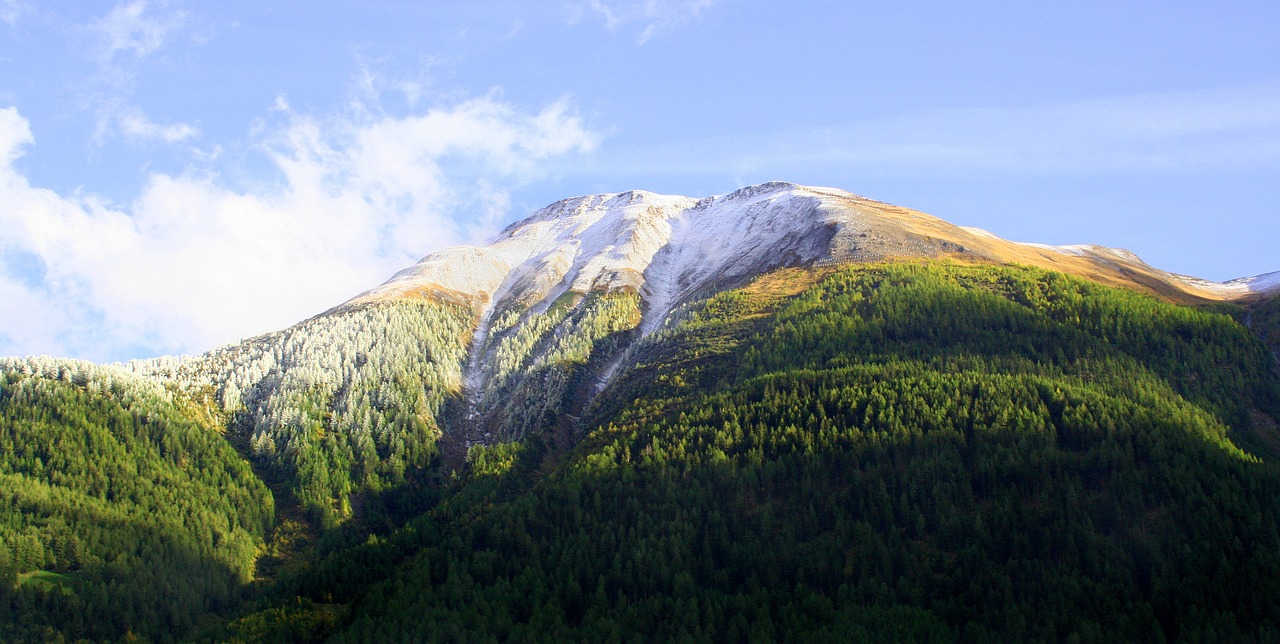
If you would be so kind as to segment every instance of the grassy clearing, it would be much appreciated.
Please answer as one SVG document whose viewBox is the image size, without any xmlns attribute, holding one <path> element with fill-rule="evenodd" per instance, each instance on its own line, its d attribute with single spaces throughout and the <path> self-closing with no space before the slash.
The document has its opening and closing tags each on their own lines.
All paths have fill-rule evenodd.
<svg viewBox="0 0 1280 644">
<path fill-rule="evenodd" d="M 59 573 L 42 570 L 38 570 L 17 575 L 17 587 L 33 587 L 48 591 L 58 590 L 68 594 L 73 593 L 73 589 L 76 579 L 76 573 Z"/>
</svg>

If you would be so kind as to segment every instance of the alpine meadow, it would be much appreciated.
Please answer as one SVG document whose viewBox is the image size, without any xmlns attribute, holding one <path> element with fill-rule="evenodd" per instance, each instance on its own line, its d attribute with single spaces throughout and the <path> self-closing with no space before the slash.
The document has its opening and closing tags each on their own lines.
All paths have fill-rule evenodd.
<svg viewBox="0 0 1280 644">
<path fill-rule="evenodd" d="M 1280 272 L 1222 283 L 1165 272 L 1118 248 L 1021 243 L 840 190 L 774 182 L 702 199 L 630 191 L 577 197 L 549 205 L 499 233 L 489 244 L 434 252 L 383 283 L 294 326 L 193 355 L 104 364 L 48 357 L 6 358 L 0 367 L 0 640 L 9 641 L 1083 641 L 1280 641 L 1280 291 Z"/>
</svg>

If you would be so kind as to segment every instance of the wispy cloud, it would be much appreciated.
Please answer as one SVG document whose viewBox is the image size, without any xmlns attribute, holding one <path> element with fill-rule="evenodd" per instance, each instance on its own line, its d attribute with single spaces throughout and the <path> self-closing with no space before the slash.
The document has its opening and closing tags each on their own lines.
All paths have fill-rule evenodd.
<svg viewBox="0 0 1280 644">
<path fill-rule="evenodd" d="M 505 215 L 508 189 L 539 176 L 542 160 L 592 149 L 597 139 L 564 100 L 536 112 L 523 112 L 490 96 L 436 107 L 413 115 L 323 119 L 294 113 L 282 102 L 259 142 L 279 178 L 251 188 L 232 189 L 212 175 L 151 174 L 148 186 L 125 208 L 112 207 L 91 195 L 63 194 L 33 186 L 12 162 L 34 143 L 28 122 L 13 108 L 0 110 L 0 297 L 13 305 L 0 308 L 0 354 L 46 351 L 98 359 L 118 358 L 102 347 L 143 347 L 145 351 L 199 351 L 227 341 L 291 324 L 376 284 L 425 253 L 445 245 L 471 241 Z"/>
<path fill-rule="evenodd" d="M 91 25 L 91 29 L 101 37 L 101 57 L 109 60 L 119 53 L 126 52 L 138 57 L 145 57 L 160 49 L 171 34 L 183 26 L 187 15 L 181 11 L 165 11 L 163 5 L 157 9 L 147 0 L 134 0 L 116 6 L 105 16 Z"/>
<path fill-rule="evenodd" d="M 170 143 L 180 142 L 199 135 L 200 131 L 195 127 L 184 123 L 168 124 L 162 124 L 154 122 L 139 110 L 127 108 L 116 115 L 119 131 L 125 138 L 144 140 L 158 140 Z"/>
<path fill-rule="evenodd" d="M 161 124 L 155 121 L 130 101 L 142 61 L 156 54 L 189 22 L 188 15 L 183 10 L 170 8 L 166 2 L 153 3 L 148 0 L 132 0 L 117 5 L 103 17 L 88 24 L 86 29 L 95 45 L 97 73 L 86 85 L 87 90 L 81 99 L 96 112 L 97 127 L 94 138 L 100 143 L 114 136 L 129 141 L 159 141 L 177 143 L 199 135 L 197 126 L 184 123 Z"/>
<path fill-rule="evenodd" d="M 392 57 L 373 57 L 358 49 L 352 53 L 358 67 L 354 78 L 348 106 L 356 111 L 382 113 L 384 103 L 390 94 L 411 109 L 416 109 L 423 100 L 432 94 L 435 71 L 453 64 L 449 58 L 442 56 L 419 56 L 415 64 L 401 65 Z"/>
<path fill-rule="evenodd" d="M 19 17 L 26 11 L 26 7 L 17 0 L 0 0 L 0 21 L 8 24 L 12 26 L 16 24 Z"/>
<path fill-rule="evenodd" d="M 516 19 L 511 25 L 504 36 L 504 40 L 508 40 L 513 38 L 520 34 L 526 27 L 526 22 L 522 19 Z"/>
<path fill-rule="evenodd" d="M 612 32 L 625 27 L 636 27 L 636 38 L 640 45 L 663 33 L 676 29 L 697 19 L 714 6 L 721 4 L 723 0 L 589 0 L 571 5 L 570 22 L 576 22 L 586 15 L 593 15 L 602 20 L 606 29 Z"/>
<path fill-rule="evenodd" d="M 0 109 L 0 166 L 8 166 L 23 154 L 23 148 L 35 142 L 27 121 L 20 116 L 15 108 L 11 108 Z"/>
</svg>

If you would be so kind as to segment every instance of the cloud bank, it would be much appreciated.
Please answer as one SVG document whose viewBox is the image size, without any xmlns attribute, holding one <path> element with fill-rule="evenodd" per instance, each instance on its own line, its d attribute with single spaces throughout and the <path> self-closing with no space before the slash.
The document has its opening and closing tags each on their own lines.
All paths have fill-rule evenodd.
<svg viewBox="0 0 1280 644">
<path fill-rule="evenodd" d="M 284 327 L 369 288 L 432 249 L 477 239 L 505 217 L 510 188 L 538 177 L 540 161 L 593 149 L 598 140 L 564 100 L 528 114 L 489 96 L 451 104 L 404 117 L 381 115 L 326 119 L 296 114 L 280 103 L 283 123 L 263 130 L 258 146 L 271 171 L 248 187 L 230 188 L 215 174 L 191 172 L 175 175 L 154 172 L 134 202 L 121 207 L 89 194 L 60 194 L 31 184 L 18 167 L 19 157 L 36 142 L 27 120 L 14 108 L 0 109 L 0 302 L 0 355 L 48 352 L 103 361 L 168 352 L 197 352 L 250 335 Z M 139 135 L 182 139 L 187 133 L 139 121 Z"/>
</svg>

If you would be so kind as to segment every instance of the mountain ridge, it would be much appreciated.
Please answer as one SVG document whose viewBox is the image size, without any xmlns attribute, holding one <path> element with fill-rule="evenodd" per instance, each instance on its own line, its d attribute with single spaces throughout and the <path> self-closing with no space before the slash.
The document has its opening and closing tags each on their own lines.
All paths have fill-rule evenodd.
<svg viewBox="0 0 1280 644">
<path fill-rule="evenodd" d="M 380 285 L 349 299 L 345 306 L 382 298 L 431 293 L 483 301 L 505 297 L 542 302 L 572 290 L 633 288 L 657 304 L 651 308 L 668 311 L 682 296 L 671 288 L 705 282 L 708 273 L 727 268 L 758 274 L 782 265 L 947 256 L 956 259 L 1027 264 L 1075 274 L 1107 284 L 1128 285 L 1178 301 L 1191 302 L 1245 299 L 1280 290 L 1280 271 L 1219 282 L 1164 271 L 1151 266 L 1131 251 L 1092 244 L 1055 245 L 1009 241 L 981 228 L 957 226 L 935 216 L 863 197 L 843 190 L 776 181 L 742 188 L 728 194 L 701 198 L 659 194 L 642 190 L 588 195 L 559 200 L 510 225 L 484 246 L 458 246 L 431 253 Z M 711 262 L 700 274 L 689 270 L 699 259 Z M 737 262 L 725 265 L 724 252 Z"/>
<path fill-rule="evenodd" d="M 1221 283 L 1170 273 L 1151 266 L 1129 250 L 1086 244 L 1057 246 L 1007 240 L 980 228 L 958 226 L 937 217 L 833 188 L 806 186 L 776 181 L 742 188 L 724 195 L 696 198 L 637 190 L 580 196 L 557 201 L 504 228 L 487 246 L 461 246 L 435 252 L 333 310 L 389 300 L 427 298 L 471 307 L 476 318 L 462 378 L 471 415 L 482 401 L 490 379 L 505 370 L 497 364 L 504 342 L 510 346 L 514 327 L 529 324 L 533 316 L 543 316 L 566 297 L 576 301 L 591 293 L 634 294 L 639 318 L 629 343 L 660 330 L 681 305 L 701 296 L 739 286 L 774 269 L 897 260 L 950 260 L 970 263 L 1027 265 L 1079 276 L 1104 285 L 1125 287 L 1184 304 L 1252 300 L 1280 290 L 1280 272 Z M 620 371 L 624 351 L 595 366 L 598 392 Z M 531 340 L 523 359 L 537 361 L 539 340 Z"/>
</svg>

